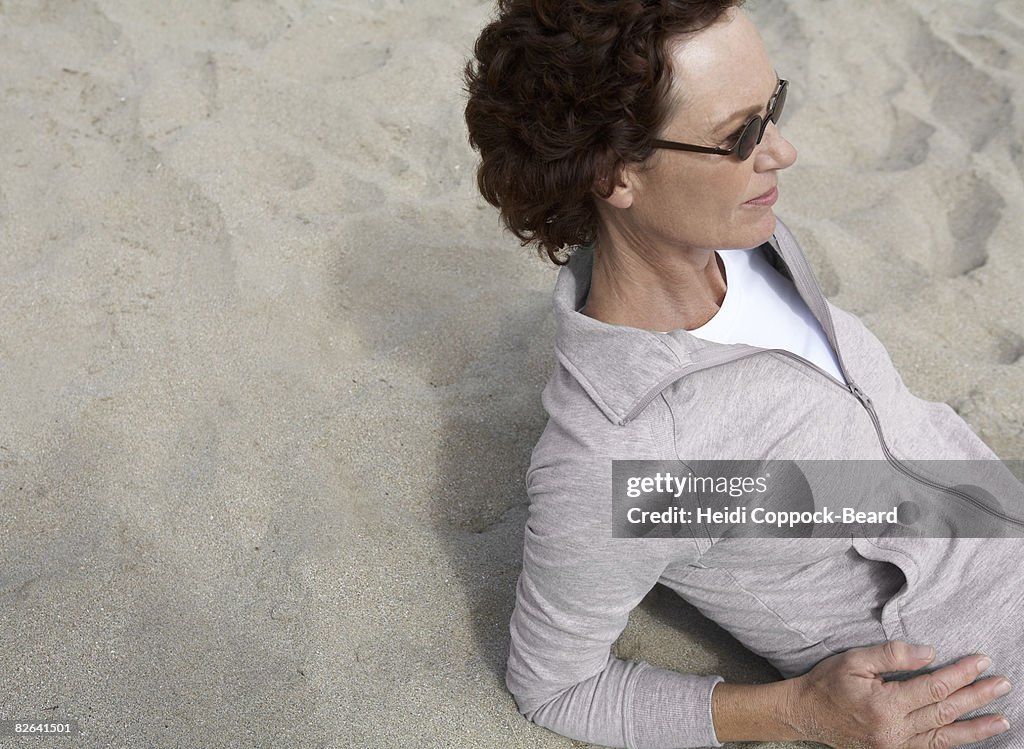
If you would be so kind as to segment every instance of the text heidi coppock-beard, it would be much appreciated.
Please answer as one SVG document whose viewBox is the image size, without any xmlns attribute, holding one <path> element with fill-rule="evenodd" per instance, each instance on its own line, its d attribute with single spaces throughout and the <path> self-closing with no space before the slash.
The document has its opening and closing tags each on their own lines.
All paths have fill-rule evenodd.
<svg viewBox="0 0 1024 749">
<path fill-rule="evenodd" d="M 884 512 L 868 512 L 849 507 L 845 507 L 834 510 L 825 507 L 815 511 L 774 511 L 761 507 L 749 508 L 745 506 L 732 508 L 727 506 L 722 509 L 700 507 L 690 510 L 679 507 L 672 507 L 659 511 L 643 510 L 637 507 L 627 509 L 627 521 L 634 524 L 656 523 L 684 524 L 766 524 L 778 527 L 793 527 L 801 524 L 870 523 L 899 523 L 898 506 Z"/>
<path fill-rule="evenodd" d="M 788 537 L 908 536 L 939 538 L 964 538 L 1024 537 L 1024 464 L 1018 462 L 886 460 L 716 460 L 690 461 L 612 460 L 612 536 L 619 538 L 667 538 L 699 533 L 701 537 Z"/>
</svg>

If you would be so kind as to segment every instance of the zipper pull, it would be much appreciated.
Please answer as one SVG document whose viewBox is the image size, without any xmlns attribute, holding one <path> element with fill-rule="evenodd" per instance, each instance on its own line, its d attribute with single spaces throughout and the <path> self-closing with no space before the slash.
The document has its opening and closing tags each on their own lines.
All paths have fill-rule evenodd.
<svg viewBox="0 0 1024 749">
<path fill-rule="evenodd" d="M 849 385 L 850 392 L 860 401 L 865 408 L 871 408 L 872 404 L 871 400 L 864 391 L 859 388 L 855 383 L 850 382 Z"/>
</svg>

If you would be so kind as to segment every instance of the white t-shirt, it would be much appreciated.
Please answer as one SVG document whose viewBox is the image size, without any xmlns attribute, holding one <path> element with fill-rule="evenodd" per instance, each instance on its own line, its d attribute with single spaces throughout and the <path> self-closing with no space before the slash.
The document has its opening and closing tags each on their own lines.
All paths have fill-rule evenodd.
<svg viewBox="0 0 1024 749">
<path fill-rule="evenodd" d="M 721 307 L 714 317 L 702 326 L 688 332 L 700 338 L 721 343 L 742 343 L 764 348 L 776 348 L 789 351 L 808 360 L 841 382 L 846 382 L 839 368 L 837 359 L 820 325 L 798 293 L 793 283 L 774 268 L 768 261 L 760 247 L 752 250 L 721 250 L 717 252 L 725 267 L 727 290 Z"/>
</svg>

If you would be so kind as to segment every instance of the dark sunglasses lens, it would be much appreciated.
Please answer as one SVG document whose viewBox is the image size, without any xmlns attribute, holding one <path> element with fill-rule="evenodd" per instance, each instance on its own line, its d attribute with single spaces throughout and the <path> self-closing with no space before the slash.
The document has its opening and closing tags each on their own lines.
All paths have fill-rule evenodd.
<svg viewBox="0 0 1024 749">
<path fill-rule="evenodd" d="M 770 119 L 772 122 L 777 124 L 781 116 L 786 100 L 788 86 L 783 85 L 780 90 L 776 100 L 774 108 Z"/>
<path fill-rule="evenodd" d="M 759 116 L 755 116 L 747 125 L 741 136 L 737 146 L 737 155 L 741 161 L 748 159 L 763 136 L 763 130 L 768 123 Z M 767 120 L 777 124 L 782 113 L 786 101 L 787 85 L 782 85 L 777 95 L 770 115 Z"/>
<path fill-rule="evenodd" d="M 750 120 L 742 133 L 737 144 L 737 155 L 741 161 L 746 160 L 752 153 L 757 144 L 759 134 L 761 130 L 762 122 L 761 116 L 756 116 Z"/>
</svg>

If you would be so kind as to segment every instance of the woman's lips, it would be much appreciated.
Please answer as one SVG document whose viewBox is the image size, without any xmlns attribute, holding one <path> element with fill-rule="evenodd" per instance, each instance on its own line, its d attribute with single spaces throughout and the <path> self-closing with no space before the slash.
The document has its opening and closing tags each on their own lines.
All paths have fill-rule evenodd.
<svg viewBox="0 0 1024 749">
<path fill-rule="evenodd" d="M 777 187 L 773 187 L 771 190 L 760 196 L 748 201 L 743 205 L 760 206 L 769 206 L 774 205 L 778 198 L 778 191 Z"/>
</svg>

